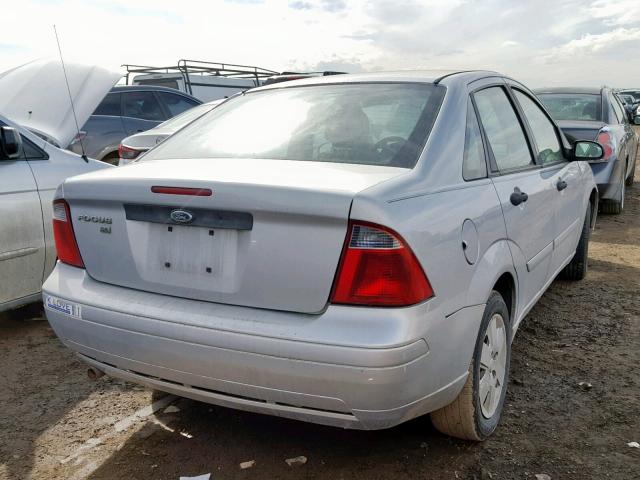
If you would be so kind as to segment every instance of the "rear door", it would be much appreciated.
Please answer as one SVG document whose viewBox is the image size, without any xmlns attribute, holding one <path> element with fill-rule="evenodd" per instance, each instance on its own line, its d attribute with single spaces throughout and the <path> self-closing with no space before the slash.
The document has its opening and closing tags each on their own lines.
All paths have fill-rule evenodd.
<svg viewBox="0 0 640 480">
<path fill-rule="evenodd" d="M 121 114 L 121 93 L 110 92 L 105 97 L 81 129 L 86 133 L 80 145 L 78 135 L 70 144 L 70 149 L 76 153 L 80 154 L 84 151 L 91 158 L 101 159 L 106 155 L 116 150 L 120 141 L 125 135 L 124 127 Z"/>
<path fill-rule="evenodd" d="M 130 91 L 122 93 L 122 107 L 123 123 L 127 136 L 153 128 L 168 118 L 154 92 L 150 91 Z"/>
<path fill-rule="evenodd" d="M 28 162 L 24 159 L 14 160 L 5 159 L 0 155 L 0 308 L 5 303 L 38 293 L 41 288 L 45 256 L 42 214 L 37 186 Z"/>
<path fill-rule="evenodd" d="M 520 305 L 526 310 L 533 304 L 549 278 L 555 232 L 554 211 L 554 196 L 556 192 L 552 184 L 552 174 L 540 168 L 535 162 L 525 131 L 509 96 L 505 85 L 494 85 L 474 92 L 473 97 L 488 146 L 493 182 L 501 202 L 509 242 L 517 274 L 521 301 Z"/>
<path fill-rule="evenodd" d="M 579 162 L 570 162 L 564 156 L 558 131 L 556 127 L 538 103 L 526 91 L 516 88 L 511 89 L 519 105 L 532 139 L 536 156 L 536 161 L 542 168 L 541 172 L 550 178 L 556 190 L 554 197 L 555 211 L 555 226 L 553 259 L 550 273 L 555 276 L 564 265 L 574 254 L 582 227 L 585 211 L 583 204 L 584 196 L 584 186 L 582 180 L 582 174 Z"/>
</svg>

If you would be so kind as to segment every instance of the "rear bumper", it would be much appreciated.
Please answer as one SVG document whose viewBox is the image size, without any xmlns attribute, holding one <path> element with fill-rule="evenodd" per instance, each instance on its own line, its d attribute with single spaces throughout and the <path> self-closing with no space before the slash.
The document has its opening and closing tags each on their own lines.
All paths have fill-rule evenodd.
<svg viewBox="0 0 640 480">
<path fill-rule="evenodd" d="M 482 305 L 466 308 L 446 318 L 427 303 L 405 309 L 378 309 L 331 306 L 322 314 L 314 315 L 280 312 L 208 303 L 131 290 L 94 281 L 81 269 L 59 264 L 43 287 L 43 293 L 79 305 L 79 315 L 72 316 L 52 308 L 46 309 L 48 319 L 61 340 L 87 362 L 113 376 L 212 404 L 348 428 L 374 429 L 387 428 L 450 403 L 462 388 L 472 353 L 483 309 Z"/>
</svg>

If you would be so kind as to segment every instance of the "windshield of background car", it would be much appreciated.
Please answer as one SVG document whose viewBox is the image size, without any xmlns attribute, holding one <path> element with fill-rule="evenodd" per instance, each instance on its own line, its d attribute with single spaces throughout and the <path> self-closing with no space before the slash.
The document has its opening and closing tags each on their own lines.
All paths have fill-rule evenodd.
<svg viewBox="0 0 640 480">
<path fill-rule="evenodd" d="M 168 129 L 176 131 L 187 125 L 214 108 L 218 104 L 202 104 L 191 108 L 180 114 L 164 122 L 155 128 Z"/>
<path fill-rule="evenodd" d="M 601 100 L 601 96 L 596 94 L 577 94 L 565 93 L 561 94 L 557 93 L 549 93 L 547 94 L 539 94 L 538 97 L 552 117 L 557 121 L 568 120 L 597 121 L 601 121 L 601 110 L 600 106 Z"/>
<path fill-rule="evenodd" d="M 226 102 L 192 123 L 148 153 L 143 160 L 206 158 L 243 158 L 350 163 L 413 168 L 416 163 L 434 122 L 445 92 L 444 87 L 426 83 L 356 83 L 350 84 L 330 84 L 272 89 L 245 93 Z"/>
</svg>

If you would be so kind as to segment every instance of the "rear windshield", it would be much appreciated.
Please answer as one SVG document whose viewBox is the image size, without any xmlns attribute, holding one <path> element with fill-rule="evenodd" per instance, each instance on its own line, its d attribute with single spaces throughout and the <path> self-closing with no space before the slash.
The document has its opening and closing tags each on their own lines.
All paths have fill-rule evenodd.
<svg viewBox="0 0 640 480">
<path fill-rule="evenodd" d="M 569 93 L 557 94 L 539 94 L 538 97 L 551 115 L 556 121 L 569 120 L 601 121 L 601 96 L 594 94 L 573 94 Z"/>
<path fill-rule="evenodd" d="M 368 83 L 364 84 L 333 84 L 284 88 L 246 93 L 226 102 L 192 123 L 144 156 L 145 161 L 163 159 L 188 158 L 247 158 L 365 164 L 411 168 L 415 165 L 433 124 L 444 95 L 444 87 L 424 83 Z"/>
</svg>

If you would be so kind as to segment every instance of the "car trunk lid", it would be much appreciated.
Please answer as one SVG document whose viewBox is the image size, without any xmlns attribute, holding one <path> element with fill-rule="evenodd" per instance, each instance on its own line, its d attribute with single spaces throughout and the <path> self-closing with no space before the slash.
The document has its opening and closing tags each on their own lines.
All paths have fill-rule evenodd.
<svg viewBox="0 0 640 480">
<path fill-rule="evenodd" d="M 558 121 L 558 124 L 569 141 L 573 143 L 577 140 L 582 140 L 595 141 L 599 132 L 605 125 L 605 123 L 598 121 Z"/>
<path fill-rule="evenodd" d="M 312 313 L 321 311 L 326 305 L 345 238 L 352 198 L 360 191 L 408 171 L 403 168 L 317 162 L 218 159 L 214 160 L 167 160 L 135 163 L 125 168 L 85 175 L 68 180 L 64 185 L 64 196 L 70 205 L 76 237 L 88 274 L 99 281 L 164 294 L 207 301 L 264 308 Z M 180 187 L 212 191 L 210 195 L 177 195 L 153 192 L 151 187 Z"/>
</svg>

